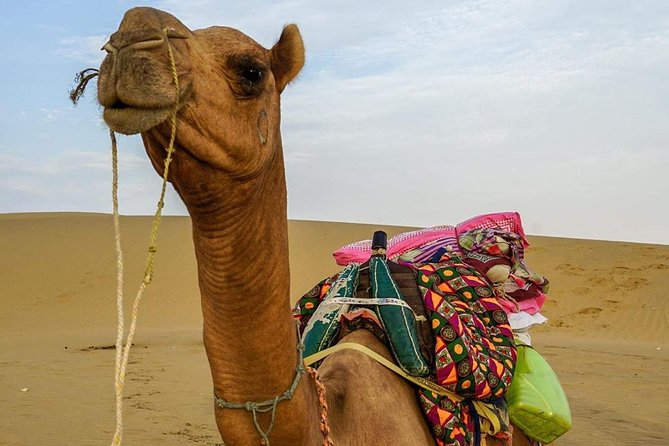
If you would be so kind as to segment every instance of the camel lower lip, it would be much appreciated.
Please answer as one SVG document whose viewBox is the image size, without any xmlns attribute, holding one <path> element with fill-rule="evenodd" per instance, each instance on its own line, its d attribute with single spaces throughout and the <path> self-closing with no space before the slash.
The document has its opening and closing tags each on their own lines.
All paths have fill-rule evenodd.
<svg viewBox="0 0 669 446">
<path fill-rule="evenodd" d="M 153 109 L 144 109 L 138 108 L 127 107 L 123 108 L 105 108 L 103 112 L 103 119 L 113 131 L 124 134 L 130 135 L 144 132 L 154 127 L 164 121 L 169 117 L 173 110 L 169 108 Z"/>
</svg>

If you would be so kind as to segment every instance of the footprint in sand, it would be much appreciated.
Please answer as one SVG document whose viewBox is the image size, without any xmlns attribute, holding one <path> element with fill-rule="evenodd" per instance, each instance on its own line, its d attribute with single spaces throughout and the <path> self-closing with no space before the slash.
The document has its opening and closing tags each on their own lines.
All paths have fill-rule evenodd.
<svg viewBox="0 0 669 446">
<path fill-rule="evenodd" d="M 565 264 L 561 264 L 556 266 L 555 269 L 559 271 L 564 271 L 570 273 L 574 275 L 581 275 L 585 270 L 581 267 L 567 263 Z"/>
<path fill-rule="evenodd" d="M 156 408 L 151 402 L 147 401 L 136 401 L 131 404 L 131 406 L 137 409 L 155 412 L 163 412 L 163 410 L 159 409 Z"/>
<path fill-rule="evenodd" d="M 80 351 L 84 352 L 102 350 L 115 350 L 117 346 L 113 345 L 106 345 L 100 346 L 92 345 L 90 346 L 85 348 L 81 348 Z"/>
<path fill-rule="evenodd" d="M 581 315 L 597 315 L 602 311 L 603 311 L 601 308 L 597 307 L 589 307 L 580 310 L 574 314 Z"/>
<path fill-rule="evenodd" d="M 650 285 L 650 283 L 648 279 L 641 277 L 630 277 L 621 281 L 621 285 L 626 288 L 633 288 Z"/>
<path fill-rule="evenodd" d="M 665 270 L 669 269 L 669 265 L 662 263 L 656 263 L 648 266 L 649 269 Z"/>
<path fill-rule="evenodd" d="M 127 374 L 130 380 L 144 384 L 148 384 L 154 381 L 154 376 L 148 373 L 144 372 L 145 373 L 139 372 L 128 372 Z"/>
<path fill-rule="evenodd" d="M 599 286 L 604 285 L 610 283 L 611 279 L 600 276 L 595 276 L 590 279 L 591 283 Z"/>
<path fill-rule="evenodd" d="M 614 266 L 612 269 L 613 273 L 618 275 L 635 272 L 638 273 L 645 271 L 647 269 L 644 267 L 637 267 L 633 268 L 624 266 Z"/>
<path fill-rule="evenodd" d="M 621 303 L 621 301 L 617 300 L 604 300 L 603 302 L 607 304 L 607 307 L 614 307 L 619 306 L 617 305 Z"/>
<path fill-rule="evenodd" d="M 575 294 L 581 295 L 588 294 L 592 291 L 592 289 L 588 287 L 578 287 L 574 289 L 573 292 Z"/>
<path fill-rule="evenodd" d="M 214 435 L 212 435 L 213 431 L 209 426 L 201 425 L 194 425 L 186 422 L 185 427 L 177 431 L 171 431 L 163 432 L 163 435 L 181 437 L 193 443 L 208 443 L 214 439 Z M 217 445 L 221 443 L 216 443 Z"/>
<path fill-rule="evenodd" d="M 604 302 L 606 309 L 612 312 L 615 312 L 619 310 L 621 301 L 615 300 L 606 300 L 602 301 Z"/>
<path fill-rule="evenodd" d="M 568 324 L 568 323 L 561 319 L 549 319 L 548 324 L 548 325 L 553 327 L 568 328 L 572 328 L 572 325 Z"/>
</svg>

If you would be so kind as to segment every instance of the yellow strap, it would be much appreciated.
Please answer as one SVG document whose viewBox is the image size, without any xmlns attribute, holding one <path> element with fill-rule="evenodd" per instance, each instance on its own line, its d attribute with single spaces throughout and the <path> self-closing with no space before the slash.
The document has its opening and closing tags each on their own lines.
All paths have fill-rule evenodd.
<svg viewBox="0 0 669 446">
<path fill-rule="evenodd" d="M 501 422 L 499 418 L 495 412 L 491 410 L 489 403 L 484 403 L 480 401 L 475 400 L 473 403 L 478 414 L 481 419 L 481 431 L 485 434 L 493 435 L 501 431 Z"/>
<path fill-rule="evenodd" d="M 309 366 L 319 361 L 336 352 L 347 349 L 355 350 L 366 355 L 407 380 L 427 390 L 442 396 L 446 396 L 455 401 L 460 402 L 464 400 L 463 396 L 458 395 L 442 386 L 427 379 L 410 375 L 395 364 L 365 346 L 351 342 L 343 342 L 331 347 L 311 355 L 304 359 L 305 365 Z M 490 423 L 483 429 L 484 433 L 495 434 L 501 430 L 501 422 L 495 413 L 490 409 L 489 404 L 476 400 L 472 401 L 479 415 L 482 419 Z"/>
<path fill-rule="evenodd" d="M 405 379 L 423 388 L 439 395 L 446 396 L 456 401 L 462 401 L 464 398 L 441 386 L 427 379 L 410 375 L 395 364 L 365 346 L 356 343 L 348 342 L 344 342 L 311 355 L 305 358 L 305 364 L 308 366 L 340 350 L 349 349 L 355 350 L 368 356 Z"/>
</svg>

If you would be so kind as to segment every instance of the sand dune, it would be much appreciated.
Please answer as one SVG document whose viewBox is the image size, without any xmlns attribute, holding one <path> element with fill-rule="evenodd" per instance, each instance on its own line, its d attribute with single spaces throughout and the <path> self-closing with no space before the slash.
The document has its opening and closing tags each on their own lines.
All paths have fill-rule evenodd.
<svg viewBox="0 0 669 446">
<path fill-rule="evenodd" d="M 113 375 L 115 331 L 115 275 L 111 217 L 105 214 L 0 214 L 0 409 L 0 445 L 88 445 L 109 443 L 114 426 Z M 575 428 L 560 440 L 559 445 L 666 445 L 669 441 L 669 315 L 669 246 L 532 237 L 527 262 L 551 280 L 550 298 L 543 310 L 550 323 L 533 331 L 536 348 L 549 360 L 561 379 L 571 403 Z M 213 420 L 209 370 L 200 339 L 201 319 L 189 219 L 182 217 L 166 217 L 161 231 L 155 278 L 143 301 L 136 343 L 131 358 L 126 389 L 126 445 L 215 445 L 218 437 Z M 290 223 L 292 290 L 294 299 L 321 278 L 338 270 L 329 253 L 342 244 L 369 237 L 378 226 L 295 221 Z M 133 296 L 142 274 L 150 228 L 148 217 L 123 217 L 122 224 L 126 264 L 126 295 Z M 382 227 L 391 235 L 408 228 Z"/>
</svg>

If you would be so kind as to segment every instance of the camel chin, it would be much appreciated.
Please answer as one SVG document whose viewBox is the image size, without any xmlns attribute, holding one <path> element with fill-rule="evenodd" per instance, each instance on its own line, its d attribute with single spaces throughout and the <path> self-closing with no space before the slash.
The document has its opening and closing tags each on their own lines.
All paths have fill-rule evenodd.
<svg viewBox="0 0 669 446">
<path fill-rule="evenodd" d="M 105 107 L 103 113 L 103 119 L 113 131 L 127 135 L 139 134 L 148 130 L 167 120 L 173 111 L 171 108 L 150 109 L 132 108 L 115 108 Z"/>
</svg>

